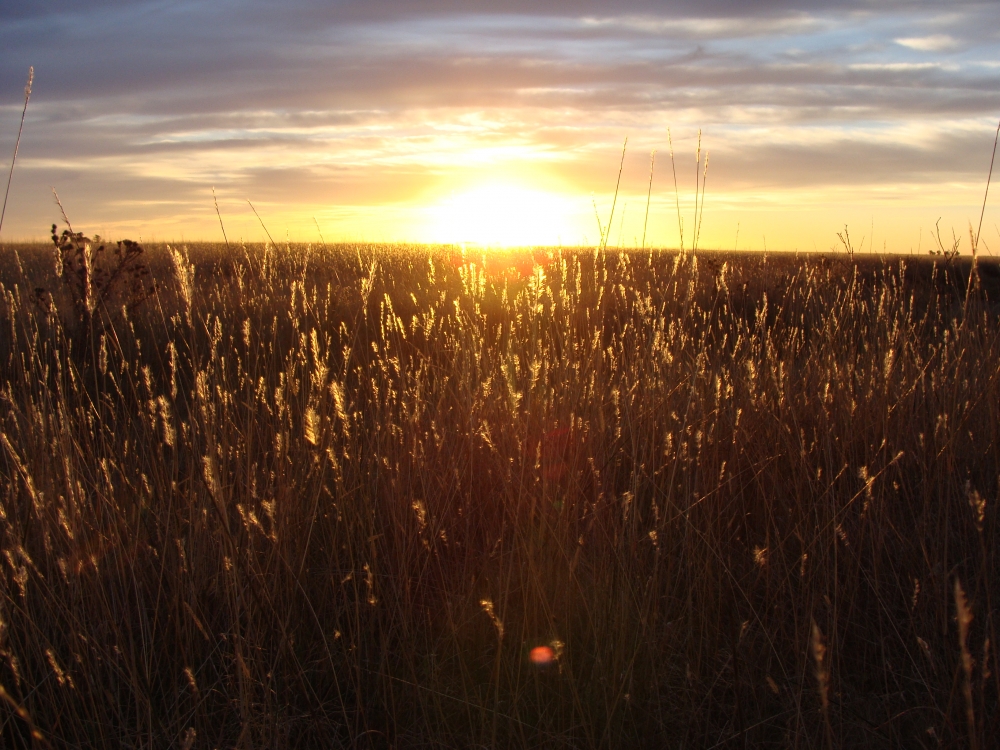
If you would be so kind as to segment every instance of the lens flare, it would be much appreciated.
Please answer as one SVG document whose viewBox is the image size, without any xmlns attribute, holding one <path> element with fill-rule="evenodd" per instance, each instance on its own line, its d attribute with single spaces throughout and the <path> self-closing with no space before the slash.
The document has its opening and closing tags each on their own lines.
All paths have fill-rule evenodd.
<svg viewBox="0 0 1000 750">
<path fill-rule="evenodd" d="M 539 646 L 531 649 L 529 656 L 531 663 L 541 666 L 547 665 L 551 663 L 555 660 L 555 651 L 549 646 Z"/>
</svg>

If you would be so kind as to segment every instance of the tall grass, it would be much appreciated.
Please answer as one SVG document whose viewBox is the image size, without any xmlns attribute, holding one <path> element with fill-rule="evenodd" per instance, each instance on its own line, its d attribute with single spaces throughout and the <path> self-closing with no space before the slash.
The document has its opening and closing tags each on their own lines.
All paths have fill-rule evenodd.
<svg viewBox="0 0 1000 750">
<path fill-rule="evenodd" d="M 3 270 L 0 340 L 0 566 L 0 680 L 11 699 L 1 710 L 3 745 L 74 747 L 448 747 L 988 746 L 998 727 L 996 503 L 1000 470 L 1000 359 L 996 267 L 927 260 L 884 264 L 861 260 L 579 251 L 474 256 L 404 247 L 195 248 L 147 252 L 157 296 L 103 328 L 88 352 L 75 351 L 61 321 L 69 305 L 32 306 L 28 292 L 52 273 L 47 253 L 23 247 L 20 266 Z M 538 646 L 550 647 L 553 660 L 536 666 L 528 656 Z"/>
</svg>

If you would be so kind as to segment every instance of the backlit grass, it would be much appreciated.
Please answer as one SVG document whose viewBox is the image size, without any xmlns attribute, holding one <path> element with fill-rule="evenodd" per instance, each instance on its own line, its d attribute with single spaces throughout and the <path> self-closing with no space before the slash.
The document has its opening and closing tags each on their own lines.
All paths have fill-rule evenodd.
<svg viewBox="0 0 1000 750">
<path fill-rule="evenodd" d="M 0 321 L 0 680 L 10 698 L 1 711 L 3 745 L 71 747 L 663 747 L 984 746 L 997 734 L 1000 673 L 995 658 L 997 500 L 1000 471 L 1000 270 L 951 258 L 901 260 L 582 251 L 479 254 L 416 247 L 246 248 L 197 247 L 146 252 L 158 293 L 130 312 L 92 315 L 84 336 L 53 275 L 51 248 L 6 249 Z M 30 300 L 35 286 L 50 290 L 46 305 Z"/>
</svg>

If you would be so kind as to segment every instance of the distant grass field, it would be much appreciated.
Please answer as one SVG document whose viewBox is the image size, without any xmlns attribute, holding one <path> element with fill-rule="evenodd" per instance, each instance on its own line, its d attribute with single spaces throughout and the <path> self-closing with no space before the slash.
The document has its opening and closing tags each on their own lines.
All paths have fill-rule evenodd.
<svg viewBox="0 0 1000 750">
<path fill-rule="evenodd" d="M 1000 267 L 963 259 L 560 251 L 478 254 L 416 247 L 190 247 L 190 253 L 150 247 L 145 254 L 157 293 L 113 321 L 122 301 L 111 295 L 82 319 L 53 273 L 52 247 L 4 248 L 0 271 L 0 683 L 6 689 L 0 743 L 6 747 L 574 747 L 987 747 L 1000 731 L 1000 667 L 995 660 L 1000 574 L 996 552 L 1000 466 Z"/>
</svg>

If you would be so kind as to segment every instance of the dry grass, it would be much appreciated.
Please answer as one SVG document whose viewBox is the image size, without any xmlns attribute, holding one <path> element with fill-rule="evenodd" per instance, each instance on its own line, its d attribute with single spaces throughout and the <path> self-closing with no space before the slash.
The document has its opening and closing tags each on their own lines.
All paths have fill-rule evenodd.
<svg viewBox="0 0 1000 750">
<path fill-rule="evenodd" d="M 46 312 L 28 302 L 34 284 L 52 287 L 51 249 L 21 248 L 22 267 L 4 268 L 0 318 L 0 683 L 7 688 L 0 738 L 6 747 L 487 747 L 988 746 L 998 731 L 996 502 L 1000 469 L 1000 337 L 997 268 L 942 260 L 893 261 L 570 251 L 473 258 L 419 248 L 232 249 L 150 252 L 157 296 L 88 337 L 70 337 L 59 322 L 65 302 Z M 539 645 L 553 649 L 547 666 L 528 659 Z"/>
</svg>

